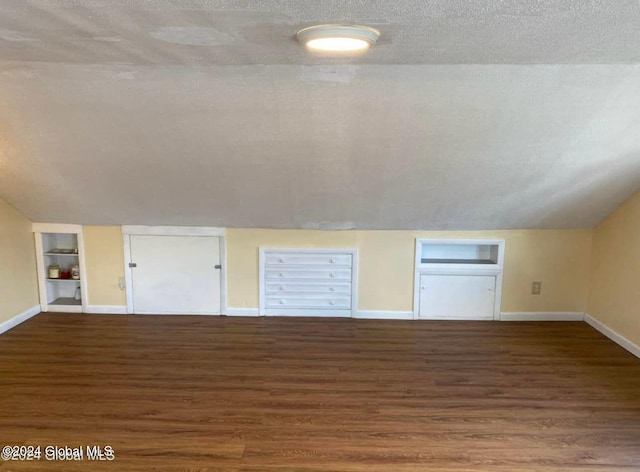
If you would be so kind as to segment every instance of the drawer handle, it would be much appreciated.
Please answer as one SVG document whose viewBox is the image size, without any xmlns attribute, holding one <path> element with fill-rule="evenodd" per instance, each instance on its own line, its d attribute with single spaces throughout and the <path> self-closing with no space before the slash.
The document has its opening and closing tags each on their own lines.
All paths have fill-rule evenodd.
<svg viewBox="0 0 640 472">
<path fill-rule="evenodd" d="M 334 258 L 331 258 L 330 261 L 330 263 L 335 263 L 336 262 Z"/>
<path fill-rule="evenodd" d="M 282 263 L 284 263 L 284 259 L 283 258 L 279 258 L 279 262 Z"/>
<path fill-rule="evenodd" d="M 280 300 L 279 303 L 280 304 L 282 305 L 286 303 L 285 302 L 284 300 Z"/>
<path fill-rule="evenodd" d="M 284 274 L 283 273 L 279 273 L 278 276 L 280 277 L 284 277 Z"/>
<path fill-rule="evenodd" d="M 329 275 L 332 279 L 333 277 L 334 279 L 335 275 L 334 273 L 330 273 Z"/>
<path fill-rule="evenodd" d="M 329 303 L 330 305 L 334 305 L 335 304 L 334 301 L 330 301 Z"/>
<path fill-rule="evenodd" d="M 284 291 L 285 289 L 285 288 L 281 286 L 280 288 L 279 286 L 279 290 L 281 291 Z"/>
<path fill-rule="evenodd" d="M 332 286 L 331 288 L 330 286 L 329 291 L 334 292 L 335 290 Z"/>
</svg>

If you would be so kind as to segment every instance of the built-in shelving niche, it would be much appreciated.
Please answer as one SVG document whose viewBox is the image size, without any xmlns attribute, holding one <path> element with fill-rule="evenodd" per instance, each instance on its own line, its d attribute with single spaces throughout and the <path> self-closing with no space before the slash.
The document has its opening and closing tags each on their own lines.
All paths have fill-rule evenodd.
<svg viewBox="0 0 640 472">
<path fill-rule="evenodd" d="M 82 261 L 82 240 L 81 229 L 73 225 L 54 225 L 35 223 L 34 228 L 38 258 L 38 270 L 40 290 L 41 311 L 78 312 L 82 312 L 84 295 Z M 80 279 L 66 278 L 49 278 L 49 268 L 52 264 L 59 266 L 61 271 L 71 271 L 72 267 L 76 266 L 80 268 Z M 75 298 L 80 292 L 80 299 Z"/>
<path fill-rule="evenodd" d="M 446 244 L 423 242 L 420 247 L 421 254 L 420 261 L 421 264 L 446 264 L 469 265 L 494 265 L 498 264 L 499 252 L 499 244 L 478 244 L 470 243 L 464 244 L 460 243 L 450 244 Z"/>
<path fill-rule="evenodd" d="M 414 291 L 414 318 L 423 319 L 498 319 L 500 310 L 503 260 L 504 254 L 504 239 L 451 239 L 416 239 L 416 248 Z"/>
</svg>

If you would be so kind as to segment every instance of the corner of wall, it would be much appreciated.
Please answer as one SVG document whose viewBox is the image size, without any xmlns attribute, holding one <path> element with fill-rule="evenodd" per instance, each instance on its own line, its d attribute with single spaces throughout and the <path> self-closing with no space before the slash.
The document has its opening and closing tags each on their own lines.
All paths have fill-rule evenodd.
<svg viewBox="0 0 640 472">
<path fill-rule="evenodd" d="M 31 313 L 39 305 L 34 237 L 32 230 L 32 222 L 24 216 L 7 202 L 0 198 L 0 258 L 3 262 L 4 267 L 0 275 L 0 323 L 5 322 L 28 312 Z"/>
<path fill-rule="evenodd" d="M 637 288 L 637 282 L 640 278 L 640 208 L 640 192 L 637 192 L 624 202 L 594 228 L 591 252 L 591 259 L 587 312 L 590 320 L 594 320 L 611 332 L 631 343 L 640 344 L 640 292 Z"/>
</svg>

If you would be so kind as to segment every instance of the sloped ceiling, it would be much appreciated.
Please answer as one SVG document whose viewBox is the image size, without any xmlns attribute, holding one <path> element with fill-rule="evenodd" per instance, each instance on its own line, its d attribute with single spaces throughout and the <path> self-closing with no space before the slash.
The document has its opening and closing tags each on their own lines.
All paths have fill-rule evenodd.
<svg viewBox="0 0 640 472">
<path fill-rule="evenodd" d="M 636 1 L 374 1 L 199 1 L 3 0 L 0 4 L 0 195 L 32 220 L 89 224 L 162 224 L 243 227 L 405 229 L 567 228 L 592 226 L 640 186 L 640 3 Z M 331 58 L 308 54 L 293 38 L 298 28 L 321 22 L 356 22 L 380 28 L 381 42 L 365 55 L 352 58 Z"/>
</svg>

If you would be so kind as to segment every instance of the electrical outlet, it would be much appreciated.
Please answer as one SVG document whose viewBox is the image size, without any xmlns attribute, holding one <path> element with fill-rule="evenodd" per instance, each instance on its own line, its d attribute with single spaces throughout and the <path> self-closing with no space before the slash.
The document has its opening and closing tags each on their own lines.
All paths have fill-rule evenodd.
<svg viewBox="0 0 640 472">
<path fill-rule="evenodd" d="M 541 293 L 541 282 L 539 281 L 534 281 L 532 284 L 532 292 L 531 290 L 532 295 L 540 295 Z"/>
<path fill-rule="evenodd" d="M 118 280 L 118 285 L 120 289 L 120 290 L 124 290 L 126 286 L 125 282 L 125 278 L 123 277 L 119 277 Z"/>
</svg>

